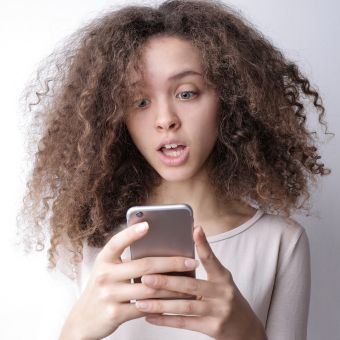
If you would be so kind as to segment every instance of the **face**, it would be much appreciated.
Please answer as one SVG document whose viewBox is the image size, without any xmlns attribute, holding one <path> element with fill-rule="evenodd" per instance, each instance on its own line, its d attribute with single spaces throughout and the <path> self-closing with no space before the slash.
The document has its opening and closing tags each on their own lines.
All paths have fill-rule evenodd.
<svg viewBox="0 0 340 340">
<path fill-rule="evenodd" d="M 139 82 L 129 110 L 126 121 L 127 128 L 134 143 L 144 157 L 165 181 L 183 181 L 191 179 L 206 173 L 207 160 L 215 144 L 218 132 L 217 123 L 217 117 L 219 101 L 215 91 L 204 82 L 199 51 L 189 42 L 173 37 L 157 37 L 149 40 L 144 47 L 143 52 L 144 72 L 143 79 L 139 79 L 134 73 L 130 75 L 132 83 Z"/>
</svg>

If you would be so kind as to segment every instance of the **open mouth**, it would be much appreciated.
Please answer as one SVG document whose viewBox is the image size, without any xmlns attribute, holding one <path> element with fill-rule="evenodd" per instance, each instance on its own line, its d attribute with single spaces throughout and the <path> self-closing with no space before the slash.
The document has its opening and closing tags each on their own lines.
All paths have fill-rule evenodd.
<svg viewBox="0 0 340 340">
<path fill-rule="evenodd" d="M 160 157 L 161 160 L 165 165 L 170 166 L 178 166 L 184 164 L 187 160 L 189 156 L 189 149 L 187 146 L 183 145 L 179 145 L 175 144 L 177 145 L 167 145 L 162 147 L 158 150 Z"/>
<path fill-rule="evenodd" d="M 163 154 L 169 157 L 176 157 L 180 156 L 182 152 L 185 148 L 185 146 L 183 145 L 177 145 L 177 146 L 169 148 L 165 147 L 161 147 L 160 150 Z"/>
</svg>

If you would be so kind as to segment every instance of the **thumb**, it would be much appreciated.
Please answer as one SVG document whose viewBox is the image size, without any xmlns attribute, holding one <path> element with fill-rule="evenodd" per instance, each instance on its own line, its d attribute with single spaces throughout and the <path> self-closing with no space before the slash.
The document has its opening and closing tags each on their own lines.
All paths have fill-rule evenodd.
<svg viewBox="0 0 340 340">
<path fill-rule="evenodd" d="M 200 226 L 195 226 L 194 231 L 194 236 L 193 234 L 194 240 L 196 245 L 197 253 L 203 266 L 207 273 L 208 279 L 212 281 L 217 282 L 223 280 L 223 282 L 228 271 L 220 262 L 213 252 L 210 246 L 202 227 Z"/>
</svg>

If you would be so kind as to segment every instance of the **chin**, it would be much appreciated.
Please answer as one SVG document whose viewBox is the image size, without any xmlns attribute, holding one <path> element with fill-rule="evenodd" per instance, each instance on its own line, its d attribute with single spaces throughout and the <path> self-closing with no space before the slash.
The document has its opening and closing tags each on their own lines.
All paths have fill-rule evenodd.
<svg viewBox="0 0 340 340">
<path fill-rule="evenodd" d="M 193 178 L 195 174 L 192 172 L 187 170 L 181 169 L 177 168 L 177 169 L 172 168 L 174 169 L 169 168 L 169 169 L 161 171 L 158 172 L 158 173 L 162 179 L 168 182 L 181 182 L 189 180 Z"/>
</svg>

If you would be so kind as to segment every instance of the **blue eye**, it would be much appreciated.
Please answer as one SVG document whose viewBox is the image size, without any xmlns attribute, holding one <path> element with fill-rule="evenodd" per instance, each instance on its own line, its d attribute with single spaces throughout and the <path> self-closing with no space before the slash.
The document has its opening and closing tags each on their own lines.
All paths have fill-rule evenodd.
<svg viewBox="0 0 340 340">
<path fill-rule="evenodd" d="M 192 97 L 197 95 L 197 92 L 193 91 L 183 91 L 181 92 L 177 95 L 175 96 L 178 97 L 178 95 L 185 94 L 186 94 L 184 98 L 183 96 L 182 99 L 186 100 L 192 98 Z"/>
</svg>

